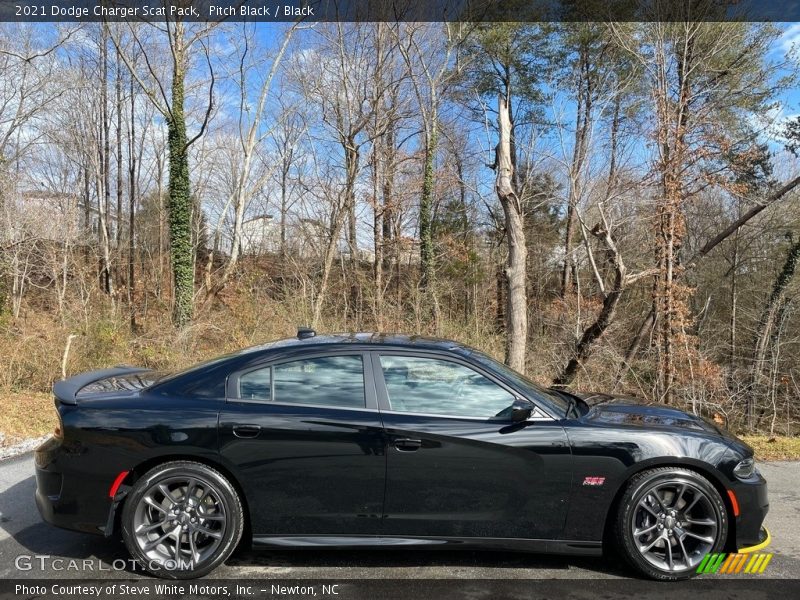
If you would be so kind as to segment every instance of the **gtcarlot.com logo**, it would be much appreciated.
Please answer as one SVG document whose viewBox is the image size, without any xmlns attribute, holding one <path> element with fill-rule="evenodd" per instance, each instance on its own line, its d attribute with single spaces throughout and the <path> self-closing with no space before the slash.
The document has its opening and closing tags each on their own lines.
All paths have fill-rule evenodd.
<svg viewBox="0 0 800 600">
<path fill-rule="evenodd" d="M 75 559 L 55 557 L 48 555 L 17 555 L 14 561 L 16 569 L 20 571 L 73 571 L 82 572 L 105 571 L 136 571 L 139 565 L 132 559 L 126 559 L 118 558 L 109 563 L 93 558 Z M 184 560 L 178 561 L 170 559 L 163 561 L 150 560 L 147 564 L 147 568 L 153 570 L 163 570 L 167 571 L 193 569 L 193 562 Z"/>
<path fill-rule="evenodd" d="M 774 555 L 770 553 L 754 553 L 750 554 L 740 553 L 714 553 L 706 555 L 698 566 L 697 573 L 702 574 L 710 574 L 714 573 L 723 574 L 759 574 L 763 573 Z"/>
</svg>

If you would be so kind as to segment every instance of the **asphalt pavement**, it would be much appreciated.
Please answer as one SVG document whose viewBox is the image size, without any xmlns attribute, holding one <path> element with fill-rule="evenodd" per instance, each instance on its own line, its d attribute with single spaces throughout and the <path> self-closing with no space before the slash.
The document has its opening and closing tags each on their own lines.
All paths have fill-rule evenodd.
<svg viewBox="0 0 800 600">
<path fill-rule="evenodd" d="M 249 551 L 232 557 L 227 564 L 214 571 L 210 577 L 229 579 L 398 579 L 410 580 L 450 579 L 499 580 L 534 579 L 603 579 L 636 578 L 633 573 L 617 562 L 598 558 L 561 557 L 506 552 L 433 550 L 357 550 L 319 549 L 283 550 Z M 31 453 L 0 462 L 0 579 L 76 579 L 83 578 L 114 579 L 148 577 L 143 573 L 131 569 L 129 557 L 121 541 L 57 529 L 43 522 L 36 509 L 33 497 L 35 488 L 33 458 Z M 766 521 L 774 539 L 768 551 L 775 554 L 768 568 L 769 578 L 800 579 L 800 500 L 797 489 L 800 478 L 800 462 L 772 462 L 758 465 L 769 484 L 770 511 Z"/>
</svg>

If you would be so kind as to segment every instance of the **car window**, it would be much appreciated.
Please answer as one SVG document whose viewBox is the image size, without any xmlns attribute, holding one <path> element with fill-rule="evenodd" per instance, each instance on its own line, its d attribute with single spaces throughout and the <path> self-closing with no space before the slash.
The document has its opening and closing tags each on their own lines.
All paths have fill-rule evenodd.
<svg viewBox="0 0 800 600">
<path fill-rule="evenodd" d="M 502 363 L 487 355 L 471 348 L 468 353 L 470 356 L 490 369 L 491 371 L 496 372 L 512 383 L 528 393 L 529 397 L 534 397 L 541 401 L 555 413 L 565 417 L 570 404 L 563 395 L 552 390 L 544 388 L 531 380 Z"/>
<path fill-rule="evenodd" d="M 490 418 L 498 416 L 509 408 L 516 401 L 513 395 L 486 377 L 472 369 L 454 362 L 429 358 L 382 355 L 380 359 L 391 409 L 395 411 L 456 416 Z"/>
<path fill-rule="evenodd" d="M 285 403 L 314 404 L 341 407 L 365 408 L 364 376 L 361 356 L 328 356 L 301 360 L 274 365 L 272 371 L 274 394 L 273 401 Z"/>
<path fill-rule="evenodd" d="M 266 368 L 255 370 L 244 374 L 239 377 L 239 384 L 240 398 L 248 400 L 258 400 L 269 401 L 271 398 L 271 366 Z"/>
</svg>

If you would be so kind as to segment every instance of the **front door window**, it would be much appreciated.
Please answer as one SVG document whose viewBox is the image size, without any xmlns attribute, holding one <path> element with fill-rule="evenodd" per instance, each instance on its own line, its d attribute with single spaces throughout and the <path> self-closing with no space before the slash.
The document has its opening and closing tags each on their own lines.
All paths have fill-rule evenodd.
<svg viewBox="0 0 800 600">
<path fill-rule="evenodd" d="M 500 416 L 509 409 L 515 401 L 514 395 L 475 370 L 451 361 L 419 357 L 381 355 L 380 360 L 391 409 L 399 412 L 489 419 Z"/>
</svg>

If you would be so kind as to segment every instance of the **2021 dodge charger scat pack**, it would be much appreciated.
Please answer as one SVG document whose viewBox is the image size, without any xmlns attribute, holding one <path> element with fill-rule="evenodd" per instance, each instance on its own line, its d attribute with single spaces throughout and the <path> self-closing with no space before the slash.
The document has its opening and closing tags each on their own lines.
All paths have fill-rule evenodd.
<svg viewBox="0 0 800 600">
<path fill-rule="evenodd" d="M 768 508 L 766 482 L 755 468 L 752 448 L 709 421 L 673 408 L 604 395 L 580 395 L 543 388 L 482 353 L 451 341 L 381 334 L 318 335 L 301 328 L 297 337 L 252 348 L 170 375 L 127 366 L 87 373 L 54 384 L 54 395 L 61 422 L 54 436 L 36 450 L 37 505 L 45 520 L 60 527 L 110 536 L 120 533 L 131 555 L 149 572 L 167 578 L 198 578 L 224 562 L 241 542 L 275 546 L 464 547 L 594 555 L 612 546 L 639 572 L 654 579 L 673 580 L 691 577 L 706 554 L 765 544 L 769 534 L 761 526 Z"/>
</svg>

